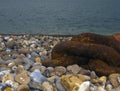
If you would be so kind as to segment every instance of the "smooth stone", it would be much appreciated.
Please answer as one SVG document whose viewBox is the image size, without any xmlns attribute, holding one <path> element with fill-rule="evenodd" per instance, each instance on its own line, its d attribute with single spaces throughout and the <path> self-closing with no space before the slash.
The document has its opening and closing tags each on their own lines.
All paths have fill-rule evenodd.
<svg viewBox="0 0 120 91">
<path fill-rule="evenodd" d="M 76 64 L 68 66 L 67 67 L 67 71 L 74 74 L 80 73 L 78 72 L 82 69 Z"/>
<path fill-rule="evenodd" d="M 91 71 L 91 75 L 90 73 L 91 79 L 95 79 L 98 78 L 98 77 L 95 72 L 96 71 Z"/>
<path fill-rule="evenodd" d="M 31 68 L 30 71 L 32 71 L 32 72 L 36 69 L 40 70 L 40 71 L 43 75 L 46 70 L 46 67 L 39 64 L 40 65 L 36 65 Z"/>
<path fill-rule="evenodd" d="M 107 84 L 106 86 L 106 90 L 109 91 L 111 91 L 113 87 L 112 86 L 111 84 Z"/>
<path fill-rule="evenodd" d="M 35 60 L 35 62 L 40 63 L 41 63 L 41 61 L 40 57 L 36 57 Z"/>
<path fill-rule="evenodd" d="M 80 74 L 77 74 L 77 75 L 82 82 L 87 81 L 89 81 L 91 78 L 88 76 Z"/>
<path fill-rule="evenodd" d="M 14 78 L 13 75 L 10 73 L 6 74 L 2 77 L 2 83 L 4 83 L 8 80 L 12 80 L 13 82 Z"/>
<path fill-rule="evenodd" d="M 120 83 L 118 81 L 118 77 L 120 77 L 120 74 L 111 74 L 110 76 L 109 74 L 109 79 L 114 88 L 118 88 L 116 87 L 120 86 Z"/>
<path fill-rule="evenodd" d="M 32 52 L 31 54 L 32 58 L 33 56 L 34 58 L 39 56 L 36 52 Z"/>
<path fill-rule="evenodd" d="M 80 84 L 75 84 L 79 86 L 79 89 L 76 91 L 90 91 L 90 82 L 88 81 L 84 82 L 83 83 L 79 85 Z M 75 91 L 75 90 L 74 89 L 74 91 Z"/>
<path fill-rule="evenodd" d="M 20 85 L 17 90 L 18 91 L 30 91 L 30 87 L 29 89 L 28 85 L 23 85 L 25 84 L 21 85 Z"/>
<path fill-rule="evenodd" d="M 90 86 L 90 91 L 96 91 L 97 90 L 97 86 L 91 83 Z"/>
<path fill-rule="evenodd" d="M 42 91 L 42 84 L 40 83 L 34 82 L 32 81 L 28 84 L 31 90 L 32 91 Z"/>
<path fill-rule="evenodd" d="M 14 64 L 16 63 L 12 62 L 8 64 L 8 67 L 11 68 L 16 65 Z"/>
<path fill-rule="evenodd" d="M 66 73 L 66 68 L 62 66 L 59 66 L 55 67 L 55 73 L 57 76 L 61 76 Z"/>
<path fill-rule="evenodd" d="M 53 89 L 52 83 L 51 85 L 50 83 L 45 81 L 45 82 L 42 83 L 42 85 L 43 91 L 54 91 L 54 87 Z"/>
<path fill-rule="evenodd" d="M 80 69 L 79 74 L 88 75 L 92 74 L 91 73 L 90 70 L 88 70 L 81 68 L 81 71 Z"/>
<path fill-rule="evenodd" d="M 106 91 L 103 87 L 99 86 L 96 91 Z"/>
<path fill-rule="evenodd" d="M 23 65 L 18 65 L 17 69 L 16 70 L 16 74 L 19 74 L 23 72 L 24 70 L 25 72 L 25 69 Z"/>
<path fill-rule="evenodd" d="M 43 73 L 46 71 L 46 67 L 44 66 L 40 66 L 40 72 Z"/>
<path fill-rule="evenodd" d="M 39 56 L 46 56 L 47 52 L 45 49 L 41 52 L 43 53 Z"/>
<path fill-rule="evenodd" d="M 61 78 L 61 82 L 64 87 L 65 87 L 67 91 L 75 91 L 73 90 L 78 89 L 78 86 L 75 84 L 81 84 L 82 82 L 79 77 L 71 74 L 66 74 L 68 75 L 63 75 Z"/>
<path fill-rule="evenodd" d="M 47 67 L 46 71 L 44 72 L 45 76 L 49 77 L 54 76 L 55 76 L 55 71 L 53 67 Z"/>
<path fill-rule="evenodd" d="M 33 65 L 34 63 L 34 61 L 26 57 L 23 59 L 23 60 L 25 64 Z"/>
<path fill-rule="evenodd" d="M 6 86 L 6 84 L 1 84 L 0 82 L 0 91 L 4 91 L 4 89 Z"/>
<path fill-rule="evenodd" d="M 52 83 L 55 83 L 56 81 L 59 77 L 55 75 L 56 76 L 52 76 L 46 79 Z"/>
<path fill-rule="evenodd" d="M 36 69 L 30 74 L 31 79 L 35 82 L 41 83 L 47 80 L 47 78 L 41 74 L 40 70 Z"/>
<path fill-rule="evenodd" d="M 21 73 L 16 75 L 15 77 L 15 81 L 16 81 L 21 84 L 28 84 L 30 82 L 30 78 L 27 74 L 26 71 L 24 71 Z"/>
<path fill-rule="evenodd" d="M 4 91 L 14 91 L 12 88 L 7 86 L 8 87 L 5 87 Z"/>
<path fill-rule="evenodd" d="M 10 70 L 5 70 L 0 72 L 0 76 L 2 76 L 6 74 L 10 73 Z"/>
<path fill-rule="evenodd" d="M 99 82 L 105 84 L 107 80 L 107 77 L 105 76 L 103 76 L 99 78 Z"/>
<path fill-rule="evenodd" d="M 7 84 L 9 86 L 10 86 L 15 90 L 17 90 L 18 86 L 19 88 L 19 83 L 15 82 L 12 80 L 8 80 L 4 83 Z"/>
<path fill-rule="evenodd" d="M 55 80 L 55 84 L 58 91 L 66 91 L 64 87 L 61 82 L 60 78 L 58 77 L 56 77 Z"/>
<path fill-rule="evenodd" d="M 29 70 L 32 72 L 36 69 L 40 70 L 41 69 L 40 65 L 36 65 L 34 66 Z"/>
<path fill-rule="evenodd" d="M 21 65 L 23 63 L 23 59 L 24 55 L 20 55 L 15 59 L 12 61 L 17 65 Z"/>
</svg>

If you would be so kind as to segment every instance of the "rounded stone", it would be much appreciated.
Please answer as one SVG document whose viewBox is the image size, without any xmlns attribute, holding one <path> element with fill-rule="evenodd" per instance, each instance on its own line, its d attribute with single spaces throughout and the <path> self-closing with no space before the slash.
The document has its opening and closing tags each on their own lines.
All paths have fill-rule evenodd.
<svg viewBox="0 0 120 91">
<path fill-rule="evenodd" d="M 36 69 L 30 74 L 30 76 L 32 80 L 33 81 L 39 83 L 41 83 L 47 80 L 47 78 L 41 74 L 40 70 Z"/>
<path fill-rule="evenodd" d="M 13 82 L 14 78 L 13 75 L 9 73 L 7 74 L 5 74 L 2 78 L 2 83 L 4 83 L 8 80 L 12 80 Z"/>
<path fill-rule="evenodd" d="M 28 85 L 20 85 L 17 90 L 18 91 L 30 91 L 30 87 L 29 89 Z"/>
<path fill-rule="evenodd" d="M 57 76 L 61 76 L 66 73 L 66 68 L 62 66 L 59 66 L 55 67 L 55 73 Z"/>
<path fill-rule="evenodd" d="M 61 82 L 64 87 L 65 87 L 67 91 L 74 91 L 74 89 L 78 89 L 78 86 L 75 84 L 80 84 L 84 81 L 80 80 L 80 78 L 79 77 L 71 74 L 66 74 L 68 75 L 63 75 L 61 78 Z"/>
<path fill-rule="evenodd" d="M 10 68 L 14 66 L 15 66 L 15 62 L 12 62 L 8 64 L 9 69 Z"/>
<path fill-rule="evenodd" d="M 68 66 L 67 67 L 67 71 L 74 74 L 76 74 L 82 69 L 76 64 Z"/>
<path fill-rule="evenodd" d="M 11 80 L 8 80 L 4 83 L 7 85 L 11 87 L 15 90 L 19 87 L 19 83 L 15 82 Z"/>
<path fill-rule="evenodd" d="M 16 70 L 16 74 L 19 74 L 23 72 L 24 70 L 25 72 L 24 66 L 20 65 L 19 64 Z"/>
<path fill-rule="evenodd" d="M 114 88 L 116 88 L 120 86 L 120 84 L 118 80 L 118 79 L 120 76 L 120 74 L 111 74 L 110 76 L 109 74 L 109 79 Z"/>
<path fill-rule="evenodd" d="M 41 61 L 40 57 L 36 57 L 35 60 L 35 62 L 40 63 L 41 63 Z"/>
<path fill-rule="evenodd" d="M 112 86 L 111 84 L 107 84 L 106 86 L 106 90 L 109 91 L 111 91 L 113 87 Z"/>
<path fill-rule="evenodd" d="M 52 83 L 51 85 L 50 83 L 45 81 L 45 82 L 42 83 L 42 85 L 43 91 L 54 91 L 54 87 L 53 89 Z"/>
<path fill-rule="evenodd" d="M 21 73 L 16 75 L 15 77 L 15 81 L 19 82 L 21 84 L 28 84 L 30 81 L 30 76 L 29 78 L 26 72 L 27 71 L 24 71 Z"/>
<path fill-rule="evenodd" d="M 12 88 L 7 86 L 8 87 L 5 87 L 4 91 L 14 91 Z"/>
<path fill-rule="evenodd" d="M 105 76 L 103 76 L 99 78 L 99 82 L 105 84 L 107 80 L 107 77 Z"/>
</svg>

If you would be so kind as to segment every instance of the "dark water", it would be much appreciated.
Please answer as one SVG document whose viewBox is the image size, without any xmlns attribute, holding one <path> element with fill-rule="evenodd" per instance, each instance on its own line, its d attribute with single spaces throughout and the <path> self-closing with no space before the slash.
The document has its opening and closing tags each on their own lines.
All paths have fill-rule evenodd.
<svg viewBox="0 0 120 91">
<path fill-rule="evenodd" d="M 120 32 L 120 0 L 0 0 L 0 33 L 12 33 L 16 34 L 25 33 L 30 33 L 37 34 L 35 33 L 44 34 L 76 34 L 84 32 L 95 32 L 104 34 L 108 34 Z"/>
</svg>

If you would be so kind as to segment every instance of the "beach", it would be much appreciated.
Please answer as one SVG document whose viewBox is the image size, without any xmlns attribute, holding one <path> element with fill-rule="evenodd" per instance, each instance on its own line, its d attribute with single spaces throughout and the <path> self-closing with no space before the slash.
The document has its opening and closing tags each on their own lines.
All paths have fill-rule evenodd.
<svg viewBox="0 0 120 91">
<path fill-rule="evenodd" d="M 24 35 L 26 34 L 20 35 L 9 35 L 5 34 L 7 35 L 0 35 L 0 85 L 0 90 L 3 91 L 120 91 L 120 75 L 119 73 L 115 73 L 108 75 L 110 76 L 101 75 L 103 76 L 98 76 L 95 71 L 91 70 L 85 69 L 77 64 L 68 65 L 67 67 L 62 66 L 50 67 L 52 66 L 47 67 L 42 64 L 42 62 L 51 59 L 51 54 L 52 50 L 56 44 L 67 41 L 71 40 L 72 36 L 67 36 L 43 35 Z"/>
</svg>

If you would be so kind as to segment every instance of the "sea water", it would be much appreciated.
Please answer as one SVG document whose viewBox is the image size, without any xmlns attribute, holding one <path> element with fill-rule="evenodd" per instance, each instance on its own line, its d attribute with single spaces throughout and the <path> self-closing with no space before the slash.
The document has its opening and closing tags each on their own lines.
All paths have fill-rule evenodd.
<svg viewBox="0 0 120 91">
<path fill-rule="evenodd" d="M 64 35 L 77 34 L 85 32 L 94 32 L 104 34 L 120 33 L 120 0 L 0 0 L 0 33 L 3 34 L 29 34 L 60 34 Z"/>
</svg>

